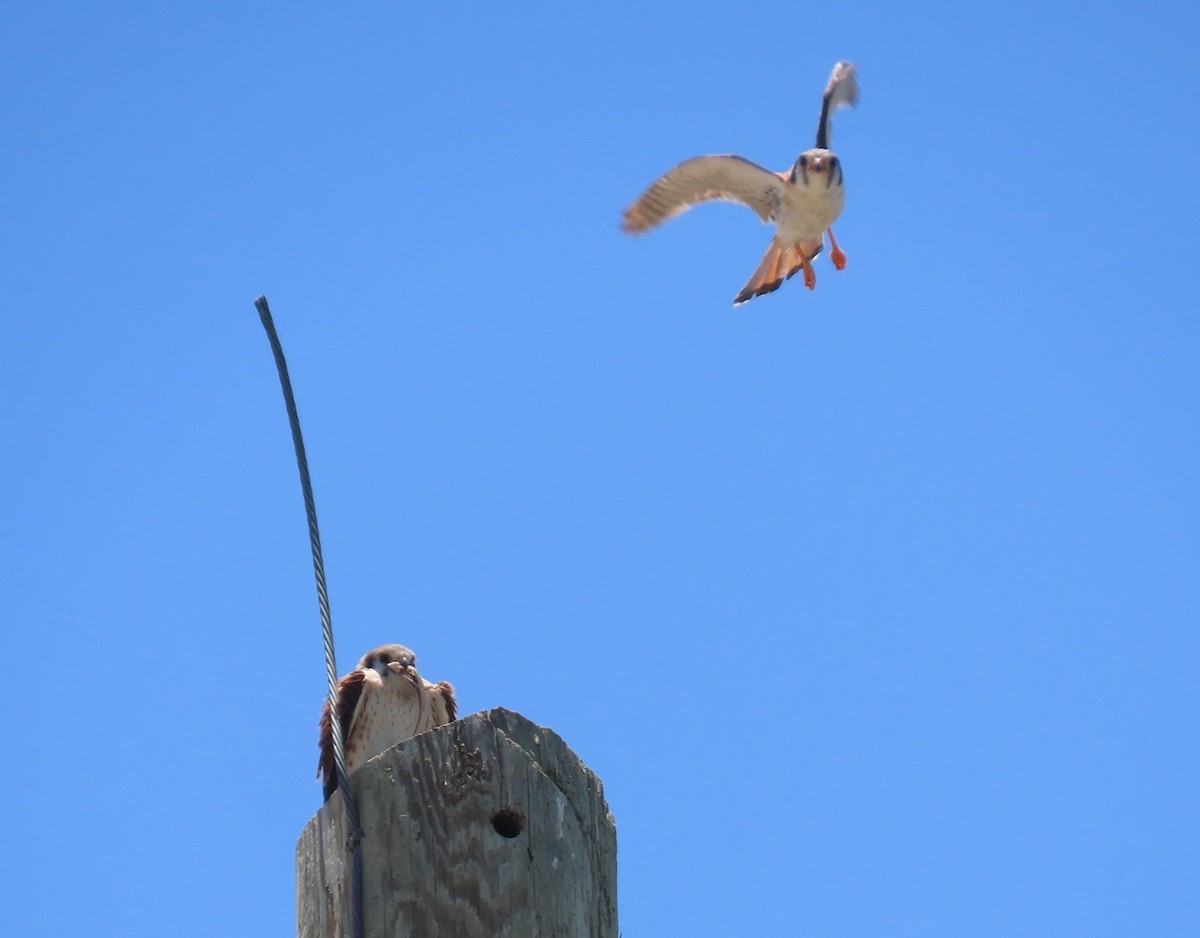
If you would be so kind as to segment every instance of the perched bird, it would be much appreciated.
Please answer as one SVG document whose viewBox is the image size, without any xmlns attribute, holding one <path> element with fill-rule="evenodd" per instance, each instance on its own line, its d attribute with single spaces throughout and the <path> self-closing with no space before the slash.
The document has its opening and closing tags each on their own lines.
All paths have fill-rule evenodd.
<svg viewBox="0 0 1200 938">
<path fill-rule="evenodd" d="M 783 281 L 802 269 L 806 287 L 815 289 L 816 277 L 810 262 L 822 250 L 824 233 L 828 232 L 832 260 L 836 269 L 845 269 L 846 257 L 835 240 L 831 225 L 842 212 L 844 201 L 843 171 L 839 158 L 829 149 L 831 117 L 839 107 L 858 103 L 857 67 L 846 61 L 836 63 L 824 92 L 814 148 L 801 154 L 789 172 L 775 173 L 737 155 L 702 156 L 685 161 L 659 178 L 624 214 L 623 230 L 632 234 L 645 232 L 696 204 L 713 200 L 732 200 L 750 206 L 764 222 L 775 223 L 775 235 L 757 270 L 734 300 L 734 306 L 779 288 Z"/>
<path fill-rule="evenodd" d="M 347 775 L 353 774 L 370 759 L 399 742 L 454 720 L 457 714 L 453 687 L 447 682 L 432 683 L 421 678 L 415 667 L 415 656 L 407 647 L 391 643 L 372 650 L 360 660 L 355 670 L 340 679 L 337 690 L 337 717 L 341 725 Z M 323 778 L 324 798 L 328 799 L 339 785 L 335 766 L 331 709 L 328 699 L 323 708 L 320 726 L 318 775 Z"/>
</svg>

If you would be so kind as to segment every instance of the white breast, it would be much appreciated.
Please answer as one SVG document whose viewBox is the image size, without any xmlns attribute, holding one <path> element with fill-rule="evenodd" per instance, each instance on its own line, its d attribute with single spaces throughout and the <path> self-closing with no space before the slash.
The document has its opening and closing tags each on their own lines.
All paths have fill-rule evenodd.
<svg viewBox="0 0 1200 938">
<path fill-rule="evenodd" d="M 836 184 L 827 185 L 824 177 L 810 177 L 810 184 L 806 186 L 802 181 L 789 189 L 785 206 L 778 219 L 778 238 L 781 243 L 811 244 L 820 241 L 824 233 L 840 215 L 844 204 L 845 195 L 844 186 Z"/>
<path fill-rule="evenodd" d="M 432 703 L 424 691 L 419 691 L 402 676 L 390 675 L 385 679 L 370 681 L 370 675 L 354 717 L 347 754 L 347 773 L 354 772 L 370 759 L 399 742 L 433 728 L 434 718 Z"/>
</svg>

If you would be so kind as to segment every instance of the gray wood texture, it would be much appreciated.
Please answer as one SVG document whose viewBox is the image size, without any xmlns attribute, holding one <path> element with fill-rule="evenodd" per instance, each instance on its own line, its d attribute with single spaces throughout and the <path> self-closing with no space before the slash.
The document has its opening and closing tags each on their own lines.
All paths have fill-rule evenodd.
<svg viewBox="0 0 1200 938">
<path fill-rule="evenodd" d="M 618 938 L 616 895 L 616 835 L 599 780 L 552 730 L 537 726 L 519 714 L 500 708 L 472 715 L 401 743 L 372 760 L 352 778 L 363 826 L 364 932 L 369 938 Z M 297 931 L 299 938 L 350 938 L 348 859 L 341 793 L 336 792 L 304 829 L 297 847 Z"/>
</svg>

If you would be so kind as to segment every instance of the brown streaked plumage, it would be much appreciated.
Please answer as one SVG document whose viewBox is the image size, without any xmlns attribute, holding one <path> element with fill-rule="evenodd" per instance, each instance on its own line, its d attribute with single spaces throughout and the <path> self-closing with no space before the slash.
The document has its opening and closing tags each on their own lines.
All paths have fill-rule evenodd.
<svg viewBox="0 0 1200 938">
<path fill-rule="evenodd" d="M 844 177 L 840 160 L 829 148 L 832 114 L 840 107 L 857 103 L 858 93 L 855 65 L 840 61 L 834 68 L 824 92 L 815 147 L 799 156 L 789 173 L 771 171 L 739 156 L 728 154 L 696 157 L 680 164 L 655 181 L 638 200 L 625 211 L 622 229 L 631 234 L 643 233 L 699 203 L 715 200 L 735 201 L 750 207 L 765 222 L 775 222 L 775 235 L 756 271 L 734 301 L 735 305 L 774 290 L 798 271 L 803 269 L 806 287 L 815 288 L 816 278 L 810 263 L 823 248 L 825 233 L 829 235 L 833 265 L 841 271 L 847 260 L 837 243 L 831 227 L 844 206 Z"/>
<path fill-rule="evenodd" d="M 457 716 L 453 686 L 446 682 L 432 683 L 421 678 L 415 668 L 415 655 L 406 647 L 394 644 L 381 646 L 364 655 L 355 669 L 339 680 L 336 711 L 342 732 L 347 774 L 351 775 L 370 759 L 399 742 L 454 720 Z M 338 786 L 334 757 L 332 718 L 329 701 L 323 706 L 320 724 L 318 774 L 323 780 L 324 799 L 328 799 Z"/>
</svg>

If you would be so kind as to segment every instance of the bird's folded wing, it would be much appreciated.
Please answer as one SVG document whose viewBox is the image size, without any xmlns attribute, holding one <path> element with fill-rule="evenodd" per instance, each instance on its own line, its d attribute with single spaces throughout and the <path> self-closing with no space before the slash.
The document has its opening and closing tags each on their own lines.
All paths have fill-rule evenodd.
<svg viewBox="0 0 1200 938">
<path fill-rule="evenodd" d="M 360 669 L 347 674 L 339 681 L 338 692 L 337 714 L 342 731 L 343 744 L 348 739 L 353 724 L 353 720 L 362 692 L 366 673 Z M 320 724 L 319 745 L 320 755 L 317 774 L 324 778 L 324 792 L 326 800 L 337 786 L 333 740 L 332 719 L 329 702 L 327 699 L 322 709 Z"/>
<path fill-rule="evenodd" d="M 623 230 L 630 233 L 643 232 L 677 215 L 693 205 L 710 200 L 725 200 L 739 202 L 752 208 L 763 221 L 769 221 L 782 203 L 785 177 L 735 155 L 713 155 L 694 158 L 681 163 L 658 179 L 624 214 Z"/>
<path fill-rule="evenodd" d="M 425 690 L 432 696 L 435 716 L 435 727 L 456 720 L 457 706 L 453 687 L 449 682 L 443 681 L 435 683 L 423 679 Z"/>
</svg>

